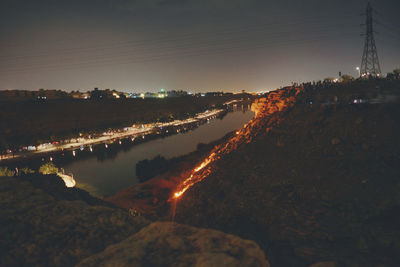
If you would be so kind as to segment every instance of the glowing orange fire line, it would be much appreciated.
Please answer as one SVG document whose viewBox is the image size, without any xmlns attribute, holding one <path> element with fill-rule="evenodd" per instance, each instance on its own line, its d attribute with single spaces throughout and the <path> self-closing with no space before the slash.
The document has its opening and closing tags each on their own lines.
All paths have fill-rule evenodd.
<svg viewBox="0 0 400 267">
<path fill-rule="evenodd" d="M 224 146 L 216 146 L 211 154 L 198 166 L 193 170 L 191 175 L 187 178 L 178 186 L 178 190 L 173 194 L 173 198 L 176 199 L 180 198 L 188 189 L 208 176 L 211 172 L 211 168 L 206 168 L 211 163 L 219 159 L 220 155 L 229 153 L 237 148 L 242 143 L 249 143 L 251 140 L 250 132 L 254 130 L 256 134 L 261 127 L 259 126 L 261 119 L 265 117 L 281 111 L 294 104 L 297 95 L 298 95 L 303 88 L 290 88 L 289 90 L 295 90 L 295 96 L 286 97 L 282 94 L 288 93 L 288 89 L 284 88 L 275 92 L 270 93 L 265 101 L 260 101 L 261 106 L 255 106 L 255 118 L 243 127 L 240 131 L 236 132 L 236 136 L 232 137 Z M 267 130 L 271 128 L 267 128 Z"/>
</svg>

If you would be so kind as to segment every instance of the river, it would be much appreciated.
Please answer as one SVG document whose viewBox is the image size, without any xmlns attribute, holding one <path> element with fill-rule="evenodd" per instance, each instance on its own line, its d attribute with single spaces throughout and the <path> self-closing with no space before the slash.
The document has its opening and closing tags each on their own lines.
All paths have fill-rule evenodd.
<svg viewBox="0 0 400 267">
<path fill-rule="evenodd" d="M 199 143 L 208 143 L 219 139 L 229 132 L 239 129 L 246 123 L 253 118 L 254 113 L 247 109 L 240 109 L 229 113 L 221 119 L 213 119 L 206 123 L 190 131 L 157 139 L 142 143 L 125 150 L 120 150 L 112 157 L 104 158 L 100 159 L 95 157 L 81 159 L 77 159 L 62 166 L 66 173 L 71 173 L 73 174 L 78 186 L 96 195 L 103 196 L 109 196 L 119 191 L 124 188 L 135 185 L 139 182 L 136 176 L 136 164 L 140 161 L 146 159 L 151 159 L 158 155 L 160 155 L 168 159 L 195 151 Z"/>
</svg>

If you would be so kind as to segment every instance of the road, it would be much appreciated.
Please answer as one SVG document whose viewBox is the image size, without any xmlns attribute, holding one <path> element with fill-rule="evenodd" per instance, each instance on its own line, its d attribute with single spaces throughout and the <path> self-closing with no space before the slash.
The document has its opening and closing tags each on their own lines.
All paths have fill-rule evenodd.
<svg viewBox="0 0 400 267">
<path fill-rule="evenodd" d="M 111 140 L 120 139 L 133 136 L 144 136 L 154 132 L 157 128 L 173 126 L 180 126 L 196 122 L 216 116 L 225 110 L 222 109 L 216 109 L 200 113 L 193 117 L 183 120 L 176 120 L 171 122 L 161 123 L 156 123 L 137 125 L 132 126 L 110 132 L 103 133 L 103 135 L 95 138 L 85 138 L 81 137 L 74 139 L 61 141 L 60 144 L 52 144 L 50 143 L 38 145 L 36 150 L 30 151 L 24 151 L 15 153 L 14 155 L 10 153 L 2 156 L 0 161 L 24 157 L 28 157 L 33 155 L 42 154 L 66 150 L 74 150 L 79 148 L 107 142 Z"/>
</svg>

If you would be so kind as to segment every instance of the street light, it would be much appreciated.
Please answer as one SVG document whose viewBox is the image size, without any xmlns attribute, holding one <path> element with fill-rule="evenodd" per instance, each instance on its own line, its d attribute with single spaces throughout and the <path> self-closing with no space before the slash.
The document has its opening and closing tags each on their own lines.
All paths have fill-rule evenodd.
<svg viewBox="0 0 400 267">
<path fill-rule="evenodd" d="M 358 77 L 361 77 L 360 70 L 359 66 L 358 68 L 357 66 L 356 69 L 358 72 Z"/>
</svg>

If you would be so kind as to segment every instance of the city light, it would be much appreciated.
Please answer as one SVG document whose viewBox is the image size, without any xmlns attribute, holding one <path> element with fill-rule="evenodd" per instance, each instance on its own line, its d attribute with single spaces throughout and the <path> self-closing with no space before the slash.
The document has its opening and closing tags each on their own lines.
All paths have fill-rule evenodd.
<svg viewBox="0 0 400 267">
<path fill-rule="evenodd" d="M 66 187 L 70 188 L 75 187 L 76 183 L 75 179 L 74 181 L 73 175 L 67 175 L 59 172 L 58 174 L 57 172 L 57 176 L 59 176 L 64 182 Z"/>
<path fill-rule="evenodd" d="M 180 127 L 188 124 L 197 123 L 204 120 L 209 123 L 211 119 L 216 118 L 218 114 L 222 113 L 224 109 L 216 109 L 212 110 L 207 110 L 204 112 L 196 114 L 195 116 L 184 120 L 175 120 L 170 122 L 160 123 L 151 123 L 138 125 L 134 124 L 132 126 L 119 129 L 111 130 L 106 131 L 98 135 L 94 135 L 92 134 L 86 137 L 82 133 L 78 133 L 78 137 L 64 140 L 55 141 L 51 143 L 45 143 L 35 146 L 25 146 L 16 151 L 7 150 L 5 155 L 1 155 L 1 160 L 16 158 L 24 156 L 28 153 L 36 154 L 67 150 L 73 150 L 72 153 L 75 158 L 76 154 L 76 149 L 83 151 L 87 147 L 90 152 L 93 152 L 92 145 L 102 143 L 104 143 L 105 148 L 108 148 L 108 144 L 104 142 L 117 139 L 120 144 L 123 142 L 119 139 L 127 138 L 131 138 L 132 143 L 135 139 L 135 136 L 141 135 L 144 140 L 145 136 L 156 132 L 164 127 L 178 127 L 172 131 L 177 131 L 182 132 Z M 169 134 L 169 130 L 165 130 L 165 133 Z M 182 130 L 188 130 L 184 126 Z M 232 103 L 228 102 L 224 105 Z"/>
</svg>

